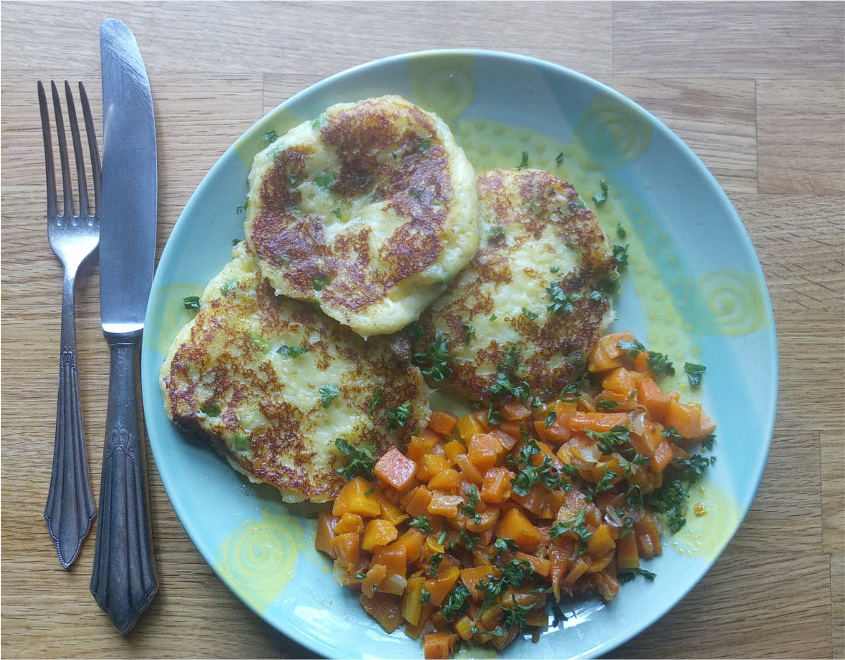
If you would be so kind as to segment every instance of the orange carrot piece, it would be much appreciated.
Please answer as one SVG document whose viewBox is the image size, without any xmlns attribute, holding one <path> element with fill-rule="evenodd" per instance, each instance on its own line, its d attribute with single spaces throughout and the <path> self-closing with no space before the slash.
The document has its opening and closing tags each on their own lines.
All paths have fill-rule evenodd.
<svg viewBox="0 0 845 660">
<path fill-rule="evenodd" d="M 339 520 L 327 512 L 323 512 L 319 514 L 315 541 L 315 549 L 329 555 L 334 558 L 334 551 L 331 545 L 331 541 L 336 535 L 334 528 Z"/>
<path fill-rule="evenodd" d="M 584 431 L 588 430 L 601 433 L 608 431 L 615 426 L 622 425 L 627 425 L 629 420 L 627 414 L 623 413 L 593 412 L 577 412 L 569 418 L 569 426 L 572 431 Z"/>
<path fill-rule="evenodd" d="M 427 511 L 429 515 L 438 515 L 451 520 L 457 517 L 459 509 L 464 503 L 463 498 L 459 495 L 445 493 L 438 491 L 433 491 L 431 500 L 428 504 Z"/>
<path fill-rule="evenodd" d="M 531 415 L 531 410 L 518 401 L 512 401 L 503 405 L 500 409 L 502 419 L 507 420 L 521 420 L 525 419 Z"/>
<path fill-rule="evenodd" d="M 374 493 L 374 484 L 360 477 L 355 477 L 344 485 L 333 505 L 332 514 L 338 518 L 346 512 L 357 514 L 363 517 L 373 517 L 378 516 L 381 510 L 378 500 Z"/>
<path fill-rule="evenodd" d="M 472 463 L 466 454 L 457 455 L 456 463 L 459 467 L 462 474 L 466 478 L 477 485 L 482 485 L 484 477 L 483 473 L 479 471 L 477 467 Z"/>
<path fill-rule="evenodd" d="M 511 471 L 504 467 L 491 467 L 485 474 L 480 492 L 480 496 L 482 501 L 494 504 L 500 503 L 509 498 L 511 491 L 511 481 L 516 475 Z"/>
<path fill-rule="evenodd" d="M 424 657 L 427 660 L 442 659 L 447 659 L 452 657 L 453 650 L 458 638 L 457 634 L 446 632 L 438 632 L 434 633 L 425 634 L 423 643 Z"/>
<path fill-rule="evenodd" d="M 430 490 L 438 490 L 456 493 L 460 487 L 463 479 L 462 475 L 456 470 L 452 468 L 447 468 L 433 476 L 428 482 L 428 486 Z"/>
<path fill-rule="evenodd" d="M 511 437 L 515 440 L 519 440 L 521 436 L 523 425 L 526 423 L 525 420 L 503 420 L 497 429 Z"/>
<path fill-rule="evenodd" d="M 411 516 L 415 517 L 423 515 L 428 515 L 428 505 L 432 497 L 431 493 L 426 486 L 420 485 L 406 493 L 400 501 L 406 512 Z"/>
<path fill-rule="evenodd" d="M 439 473 L 449 468 L 450 464 L 448 459 L 445 455 L 426 453 L 417 462 L 418 465 L 417 478 L 426 482 Z"/>
<path fill-rule="evenodd" d="M 348 568 L 354 568 L 358 561 L 360 550 L 360 534 L 353 532 L 341 534 L 334 537 L 330 542 L 338 561 Z"/>
<path fill-rule="evenodd" d="M 681 436 L 686 439 L 696 439 L 701 437 L 701 405 L 694 403 L 682 404 L 677 401 L 671 401 L 668 406 L 665 415 L 664 423 L 666 427 L 674 427 Z"/>
<path fill-rule="evenodd" d="M 664 439 L 658 446 L 655 451 L 649 462 L 649 468 L 654 472 L 662 472 L 671 462 L 674 456 L 672 445 L 668 440 Z"/>
<path fill-rule="evenodd" d="M 429 452 L 439 442 L 439 436 L 434 433 L 424 433 L 418 436 L 412 436 L 405 456 L 412 461 L 417 461 L 425 454 Z"/>
<path fill-rule="evenodd" d="M 460 436 L 464 441 L 476 434 L 483 433 L 485 429 L 484 426 L 475 416 L 468 414 L 458 420 L 457 425 L 458 432 Z"/>
<path fill-rule="evenodd" d="M 456 462 L 456 457 L 460 454 L 465 454 L 467 450 L 464 444 L 456 439 L 455 440 L 451 440 L 444 445 L 445 454 L 450 463 L 454 465 Z"/>
<path fill-rule="evenodd" d="M 519 508 L 511 508 L 500 521 L 495 530 L 495 535 L 499 538 L 509 538 L 513 540 L 521 550 L 528 552 L 533 551 L 539 544 L 542 538 L 538 528 L 532 524 Z"/>
<path fill-rule="evenodd" d="M 470 591 L 473 598 L 480 601 L 483 597 L 483 592 L 477 589 L 477 585 L 482 579 L 489 578 L 497 578 L 501 575 L 501 571 L 496 567 L 492 565 L 482 565 L 461 569 L 460 576 L 461 580 Z"/>
<path fill-rule="evenodd" d="M 383 546 L 395 540 L 398 536 L 398 530 L 393 524 L 383 519 L 377 518 L 369 521 L 366 526 L 361 539 L 361 549 L 370 552 L 379 546 Z"/>
<path fill-rule="evenodd" d="M 406 560 L 410 563 L 420 559 L 422 549 L 425 539 L 425 535 L 417 529 L 413 528 L 409 528 L 393 543 L 398 546 L 401 545 L 405 547 Z"/>
<path fill-rule="evenodd" d="M 376 463 L 374 469 L 375 475 L 394 488 L 401 491 L 407 489 L 412 483 L 417 471 L 417 466 L 415 462 L 405 456 L 396 448 L 392 446 Z"/>
<path fill-rule="evenodd" d="M 667 393 L 663 392 L 654 380 L 647 376 L 642 378 L 637 389 L 637 398 L 638 402 L 644 405 L 653 419 L 658 422 L 664 423 L 665 418 L 669 405 L 672 401 L 672 397 Z"/>
<path fill-rule="evenodd" d="M 639 554 L 637 548 L 636 533 L 629 533 L 623 537 L 621 535 L 616 542 L 617 552 L 616 556 L 617 560 L 617 567 L 621 570 L 626 570 L 640 567 Z"/>
<path fill-rule="evenodd" d="M 543 577 L 547 577 L 550 575 L 551 567 L 551 561 L 548 559 L 542 558 L 522 552 L 518 551 L 514 553 L 514 559 L 521 560 L 528 562 L 531 566 L 533 571 Z"/>
<path fill-rule="evenodd" d="M 348 512 L 345 512 L 336 523 L 334 530 L 335 535 L 353 532 L 358 533 L 363 532 L 365 527 L 363 519 L 360 515 Z"/>
<path fill-rule="evenodd" d="M 371 565 L 380 564 L 386 566 L 388 575 L 396 574 L 404 577 L 407 569 L 407 557 L 405 544 L 393 543 L 375 548 L 372 556 Z"/>
<path fill-rule="evenodd" d="M 602 379 L 601 384 L 604 389 L 626 396 L 629 396 L 634 389 L 638 390 L 641 375 L 630 371 L 624 367 L 618 367 L 610 372 Z"/>
<path fill-rule="evenodd" d="M 468 453 L 467 455 L 470 461 L 478 470 L 483 472 L 495 465 L 498 459 L 504 452 L 504 448 L 496 435 L 488 433 L 482 433 L 473 436 L 467 440 Z"/>
<path fill-rule="evenodd" d="M 588 539 L 587 550 L 590 554 L 596 557 L 602 556 L 615 548 L 615 542 L 609 525 L 602 523 L 597 528 Z"/>
<path fill-rule="evenodd" d="M 449 436 L 454 429 L 458 421 L 458 417 L 450 412 L 441 410 L 433 410 L 427 426 L 434 431 L 444 436 Z"/>
<path fill-rule="evenodd" d="M 444 571 L 440 571 L 436 577 L 425 580 L 424 587 L 431 595 L 431 602 L 439 607 L 447 597 L 452 588 L 460 576 L 460 570 L 456 565 Z"/>
</svg>

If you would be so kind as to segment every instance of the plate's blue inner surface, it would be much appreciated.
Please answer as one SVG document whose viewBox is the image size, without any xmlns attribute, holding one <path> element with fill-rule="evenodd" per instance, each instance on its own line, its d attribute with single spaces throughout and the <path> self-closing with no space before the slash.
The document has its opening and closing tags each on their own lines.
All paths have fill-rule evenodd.
<svg viewBox="0 0 845 660">
<path fill-rule="evenodd" d="M 250 485 L 203 442 L 181 432 L 166 418 L 158 384 L 159 369 L 176 332 L 191 316 L 181 303 L 184 296 L 197 295 L 229 259 L 233 239 L 242 238 L 248 167 L 271 129 L 279 135 L 334 103 L 396 93 L 446 118 L 477 170 L 517 166 L 523 160 L 564 177 L 574 185 L 614 242 L 629 245 L 630 260 L 616 304 L 618 318 L 613 329 L 634 331 L 648 347 L 668 354 L 679 366 L 688 361 L 707 365 L 703 386 L 693 391 L 679 377 L 668 385 L 681 391 L 683 400 L 700 400 L 719 426 L 713 454 L 718 458 L 691 500 L 705 503 L 707 516 L 689 516 L 687 527 L 664 543 L 664 554 L 643 566 L 658 575 L 652 583 L 639 579 L 626 585 L 608 606 L 596 598 L 560 603 L 566 617 L 533 644 L 525 639 L 507 648 L 502 657 L 583 657 L 606 653 L 660 618 L 698 582 L 730 539 L 751 504 L 765 464 L 773 426 L 777 386 L 777 353 L 771 307 L 761 269 L 741 222 L 718 184 L 691 151 L 661 123 L 623 96 L 590 79 L 557 66 L 524 57 L 480 51 L 434 51 L 385 59 L 339 74 L 302 92 L 260 120 L 221 157 L 191 198 L 174 229 L 160 261 L 149 304 L 142 356 L 142 382 L 148 432 L 158 470 L 172 503 L 189 536 L 215 571 L 244 601 L 276 628 L 317 652 L 332 657 L 422 657 L 421 644 L 398 631 L 389 636 L 359 608 L 356 596 L 333 582 L 330 560 L 313 550 L 315 521 L 298 509 L 286 507 L 270 487 Z M 603 180 L 609 189 L 607 202 L 594 201 Z"/>
</svg>

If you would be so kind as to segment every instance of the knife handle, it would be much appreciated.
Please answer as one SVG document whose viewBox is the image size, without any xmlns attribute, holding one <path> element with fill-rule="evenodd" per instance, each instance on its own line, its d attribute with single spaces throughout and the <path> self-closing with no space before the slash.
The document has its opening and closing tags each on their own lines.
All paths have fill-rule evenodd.
<svg viewBox="0 0 845 660">
<path fill-rule="evenodd" d="M 64 568 L 69 568 L 77 558 L 83 541 L 89 533 L 95 514 L 95 508 L 89 476 L 78 383 L 76 340 L 74 316 L 74 274 L 66 272 L 64 277 L 61 325 L 61 344 L 53 461 L 51 479 L 44 515 L 50 534 L 55 542 L 59 560 Z"/>
<path fill-rule="evenodd" d="M 144 443 L 140 429 L 136 381 L 137 371 L 138 344 L 141 332 L 132 336 L 106 336 L 110 349 L 110 377 L 97 532 L 91 587 L 91 591 L 98 604 L 108 615 L 114 626 L 123 634 L 127 634 L 151 601 L 158 588 L 158 578 L 154 559 L 147 487 Z"/>
</svg>

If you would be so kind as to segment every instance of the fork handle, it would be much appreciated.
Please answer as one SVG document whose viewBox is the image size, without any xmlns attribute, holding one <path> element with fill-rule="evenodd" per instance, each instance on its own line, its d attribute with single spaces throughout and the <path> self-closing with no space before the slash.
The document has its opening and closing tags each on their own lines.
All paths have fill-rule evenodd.
<svg viewBox="0 0 845 660">
<path fill-rule="evenodd" d="M 141 433 L 136 385 L 138 349 L 141 331 L 130 336 L 105 334 L 110 350 L 110 376 L 97 534 L 92 578 L 90 588 L 98 604 L 108 615 L 114 626 L 123 634 L 127 634 L 151 601 L 159 586 L 153 551 L 146 477 L 145 447 Z"/>
<path fill-rule="evenodd" d="M 89 533 L 95 514 L 95 507 L 90 483 L 79 393 L 74 308 L 74 273 L 66 272 L 64 277 L 61 325 L 61 343 L 53 462 L 50 486 L 44 512 L 48 530 L 55 542 L 59 559 L 65 569 L 69 568 L 77 558 L 83 541 Z"/>
</svg>

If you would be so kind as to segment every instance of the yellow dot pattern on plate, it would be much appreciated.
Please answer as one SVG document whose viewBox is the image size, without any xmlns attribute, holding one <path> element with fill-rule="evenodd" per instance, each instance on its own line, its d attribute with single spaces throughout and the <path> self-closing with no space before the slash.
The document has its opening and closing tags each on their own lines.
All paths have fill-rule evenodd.
<svg viewBox="0 0 845 660">
<path fill-rule="evenodd" d="M 251 168 L 255 155 L 269 145 L 268 139 L 272 131 L 278 136 L 283 135 L 293 128 L 309 118 L 302 117 L 289 108 L 278 108 L 263 117 L 258 124 L 238 139 L 234 144 L 234 149 L 243 164 Z"/>
<path fill-rule="evenodd" d="M 706 561 L 714 561 L 731 537 L 739 522 L 738 505 L 733 497 L 709 480 L 704 478 L 691 487 L 685 515 L 686 523 L 679 531 L 667 537 L 668 545 L 681 555 L 702 558 Z M 695 509 L 698 504 L 700 511 L 704 511 L 703 515 L 696 515 Z"/>
<path fill-rule="evenodd" d="M 437 113 L 446 122 L 451 122 L 464 112 L 476 96 L 477 87 L 475 74 L 476 64 L 474 57 L 449 58 L 444 64 L 444 59 L 412 55 L 409 59 L 409 72 L 412 94 L 411 101 L 430 111 Z"/>
<path fill-rule="evenodd" d="M 273 603 L 296 572 L 298 556 L 298 542 L 304 534 L 300 521 L 296 517 L 280 514 L 270 515 L 266 513 L 260 520 L 250 519 L 240 524 L 218 548 L 214 566 L 215 570 L 236 594 L 260 614 Z"/>
<path fill-rule="evenodd" d="M 162 355 L 166 354 L 176 336 L 185 324 L 194 318 L 196 311 L 184 308 L 184 298 L 191 296 L 201 297 L 205 287 L 202 285 L 184 282 L 178 282 L 162 288 L 157 294 L 153 295 L 151 299 L 156 301 L 157 307 L 152 312 L 159 320 L 154 332 L 148 328 L 149 335 L 152 339 L 152 350 Z"/>
</svg>

